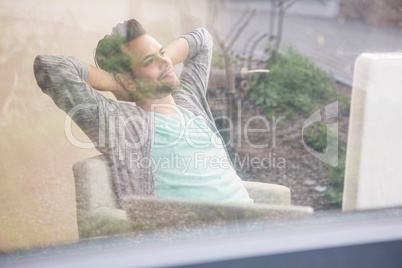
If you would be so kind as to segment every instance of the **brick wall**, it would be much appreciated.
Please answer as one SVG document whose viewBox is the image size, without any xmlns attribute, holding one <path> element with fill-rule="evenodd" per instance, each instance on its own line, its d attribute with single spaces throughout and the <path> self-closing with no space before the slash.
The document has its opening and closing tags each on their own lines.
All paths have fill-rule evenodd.
<svg viewBox="0 0 402 268">
<path fill-rule="evenodd" d="M 349 19 L 362 21 L 367 23 L 386 26 L 398 27 L 402 27 L 402 0 L 342 0 L 341 2 L 340 15 L 345 18 Z"/>
</svg>

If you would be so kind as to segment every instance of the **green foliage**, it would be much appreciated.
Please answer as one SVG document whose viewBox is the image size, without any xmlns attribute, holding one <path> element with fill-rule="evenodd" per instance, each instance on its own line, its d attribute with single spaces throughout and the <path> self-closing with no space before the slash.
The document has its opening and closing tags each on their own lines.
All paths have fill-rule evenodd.
<svg viewBox="0 0 402 268">
<path fill-rule="evenodd" d="M 267 63 L 266 68 L 270 69 L 270 73 L 261 75 L 255 78 L 252 88 L 251 96 L 251 100 L 261 107 L 264 113 L 269 117 L 276 115 L 284 115 L 288 117 L 294 117 L 295 114 L 308 115 L 319 107 L 319 103 L 326 99 L 337 97 L 334 85 L 330 76 L 326 73 L 315 66 L 308 58 L 301 55 L 294 50 L 289 48 L 285 54 L 278 54 L 276 60 L 273 64 Z"/>
<path fill-rule="evenodd" d="M 131 62 L 129 57 L 121 51 L 121 46 L 126 42 L 125 38 L 118 33 L 111 36 L 109 34 L 99 41 L 96 50 L 95 58 L 98 65 L 102 69 L 115 74 L 120 73 L 125 73 L 129 71 Z"/>
<path fill-rule="evenodd" d="M 310 125 L 304 133 L 305 140 L 304 140 L 307 146 L 313 149 L 318 152 L 325 153 L 325 149 L 327 145 L 327 128 L 326 124 L 320 123 L 316 123 L 315 125 L 311 126 Z"/>
<path fill-rule="evenodd" d="M 326 176 L 331 180 L 328 185 L 328 189 L 326 194 L 328 201 L 328 208 L 340 208 L 342 205 L 343 192 L 344 184 L 345 169 L 346 155 L 346 143 L 340 140 L 339 143 L 339 150 L 338 154 L 339 156 L 338 165 L 335 167 L 327 166 L 325 169 Z"/>
<path fill-rule="evenodd" d="M 312 61 L 290 48 L 283 54 L 277 54 L 276 60 L 267 62 L 265 68 L 270 69 L 270 73 L 257 76 L 254 79 L 250 94 L 250 98 L 256 105 L 260 106 L 262 110 L 268 118 L 274 116 L 278 117 L 283 115 L 288 118 L 301 119 L 306 119 L 314 112 L 324 105 L 337 100 L 349 111 L 350 100 L 346 97 L 339 95 L 336 90 L 336 86 L 329 75 L 314 65 Z M 346 154 L 346 143 L 342 141 L 339 136 L 339 148 L 338 146 L 339 164 L 335 168 L 327 165 L 322 165 L 321 169 L 330 182 L 326 185 L 328 189 L 326 194 L 328 202 L 328 208 L 339 208 L 342 203 L 343 186 Z M 327 146 L 327 124 L 318 122 L 307 127 L 304 132 L 304 140 L 306 145 L 318 152 L 324 153 Z"/>
<path fill-rule="evenodd" d="M 325 175 L 329 180 L 327 187 L 326 197 L 328 201 L 327 209 L 336 208 L 340 208 L 342 205 L 343 190 L 344 182 L 345 169 L 346 151 L 346 143 L 338 137 L 338 165 L 334 167 L 327 165 L 321 167 Z M 317 123 L 308 128 L 304 133 L 304 140 L 306 145 L 318 152 L 324 153 L 327 146 L 327 128 L 326 124 L 321 123 Z"/>
<path fill-rule="evenodd" d="M 223 52 L 220 50 L 214 50 L 212 56 L 211 64 L 214 68 L 215 67 L 222 69 L 224 68 L 224 63 Z"/>
</svg>

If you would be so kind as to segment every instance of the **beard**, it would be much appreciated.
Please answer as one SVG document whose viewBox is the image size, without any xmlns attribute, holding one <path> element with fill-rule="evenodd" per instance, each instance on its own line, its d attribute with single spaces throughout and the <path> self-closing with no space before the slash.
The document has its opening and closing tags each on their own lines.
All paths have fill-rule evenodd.
<svg viewBox="0 0 402 268">
<path fill-rule="evenodd" d="M 136 83 L 138 86 L 136 92 L 140 94 L 142 98 L 154 99 L 158 99 L 166 96 L 172 93 L 177 87 L 179 83 L 175 84 L 167 83 L 163 83 L 156 85 L 148 81 L 141 81 Z"/>
<path fill-rule="evenodd" d="M 155 97 L 162 97 L 172 93 L 176 88 L 177 86 L 171 84 L 163 83 L 165 84 L 158 85 L 155 89 L 154 93 Z M 156 96 L 159 95 L 161 96 Z"/>
</svg>

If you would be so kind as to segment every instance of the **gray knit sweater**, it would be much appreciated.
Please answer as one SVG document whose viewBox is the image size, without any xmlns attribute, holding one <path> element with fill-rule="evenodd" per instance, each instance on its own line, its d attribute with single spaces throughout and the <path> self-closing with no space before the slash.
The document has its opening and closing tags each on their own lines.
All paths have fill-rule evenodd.
<svg viewBox="0 0 402 268">
<path fill-rule="evenodd" d="M 97 149 L 107 157 L 112 173 L 114 190 L 121 206 L 122 197 L 129 195 L 155 195 L 155 182 L 151 164 L 144 163 L 141 165 L 133 165 L 132 159 L 150 159 L 155 127 L 150 113 L 132 104 L 111 100 L 105 97 L 89 86 L 88 81 L 89 72 L 86 63 L 71 57 L 43 55 L 38 55 L 34 63 L 34 71 L 37 82 L 42 91 L 50 96 L 58 107 L 67 113 L 75 121 L 91 140 Z M 182 36 L 188 41 L 190 49 L 188 57 L 184 63 L 183 70 L 180 78 L 181 84 L 172 94 L 177 104 L 187 109 L 197 115 L 202 115 L 213 131 L 217 132 L 215 124 L 206 99 L 206 93 L 209 75 L 212 52 L 212 38 L 209 32 L 202 27 Z"/>
</svg>

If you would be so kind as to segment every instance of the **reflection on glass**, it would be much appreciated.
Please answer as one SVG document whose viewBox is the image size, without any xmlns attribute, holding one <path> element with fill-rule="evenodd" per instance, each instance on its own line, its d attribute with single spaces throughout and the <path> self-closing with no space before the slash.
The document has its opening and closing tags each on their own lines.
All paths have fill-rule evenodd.
<svg viewBox="0 0 402 268">
<path fill-rule="evenodd" d="M 0 143 L 2 162 L 1 168 L 0 251 L 11 251 L 76 241 L 84 238 L 125 233 L 151 233 L 163 230 L 184 232 L 188 229 L 244 223 L 250 230 L 280 220 L 288 222 L 306 216 L 314 218 L 326 213 L 357 209 L 398 206 L 402 203 L 395 189 L 401 189 L 397 165 L 400 132 L 395 116 L 399 110 L 398 75 L 392 74 L 400 68 L 400 52 L 402 43 L 400 5 L 399 1 L 289 1 L 121 1 L 117 3 L 109 1 L 43 1 L 37 5 L 28 1 L 0 2 L 1 30 L 3 37 L 0 43 L 1 52 Z M 77 120 L 79 127 L 66 116 L 73 107 L 60 111 L 51 99 L 42 93 L 33 74 L 32 65 L 37 55 L 56 55 L 71 56 L 79 61 L 73 61 L 75 67 L 81 62 L 95 66 L 94 51 L 98 43 L 116 24 L 132 18 L 137 19 L 156 40 L 157 51 L 152 52 L 155 61 L 166 60 L 164 49 L 178 37 L 202 26 L 211 34 L 215 46 L 211 47 L 209 81 L 203 82 L 208 90 L 199 107 L 211 109 L 206 120 L 187 108 L 177 111 L 188 119 L 186 137 L 192 141 L 194 154 L 203 149 L 207 138 L 227 150 L 221 155 L 208 150 L 208 168 L 203 167 L 197 171 L 203 175 L 226 166 L 233 167 L 233 173 L 217 188 L 223 191 L 214 199 L 200 198 L 200 193 L 181 189 L 183 195 L 193 201 L 140 197 L 144 194 L 153 196 L 153 185 L 138 193 L 139 185 L 127 187 L 123 179 L 117 187 L 113 174 L 127 172 L 98 154 L 115 145 L 118 149 L 120 131 L 131 123 L 114 113 L 114 99 L 122 99 L 121 95 L 103 91 L 98 97 L 104 101 L 102 108 L 110 112 L 107 117 L 83 118 L 85 124 L 113 121 L 114 125 L 104 124 L 104 134 L 90 132 Z M 148 158 L 148 171 L 161 176 L 155 185 L 171 185 L 177 176 L 166 177 L 173 167 L 168 165 L 176 162 L 178 175 L 186 167 L 188 150 L 183 154 L 172 148 L 168 157 L 177 160 L 164 163 Z M 235 185 L 237 194 L 254 200 L 254 205 L 220 204 L 228 185 Z M 131 132 L 125 134 L 126 144 L 132 145 L 152 137 L 143 132 L 138 138 Z M 136 163 L 143 160 L 131 154 L 117 152 L 116 159 Z M 175 65 L 176 76 L 186 76 L 189 63 Z M 134 172 L 130 177 L 152 184 L 154 178 Z M 158 128 L 161 137 L 180 121 L 176 117 L 167 128 Z M 75 114 L 95 108 L 90 106 L 74 110 Z M 191 98 L 200 93 L 188 86 Z M 120 80 L 120 85 L 130 89 L 130 84 Z M 385 132 L 377 132 L 380 121 Z M 194 125 L 207 133 L 193 131 Z M 210 185 L 198 185 L 208 192 Z M 65 99 L 73 100 L 75 96 L 63 95 Z M 164 69 L 162 76 L 167 75 L 171 69 Z M 177 188 L 164 189 L 169 194 Z M 199 176 L 193 168 L 190 175 Z M 94 133 L 98 136 L 95 142 L 91 138 Z M 208 66 L 201 67 L 207 74 Z M 230 183 L 236 175 L 237 182 Z"/>
</svg>

